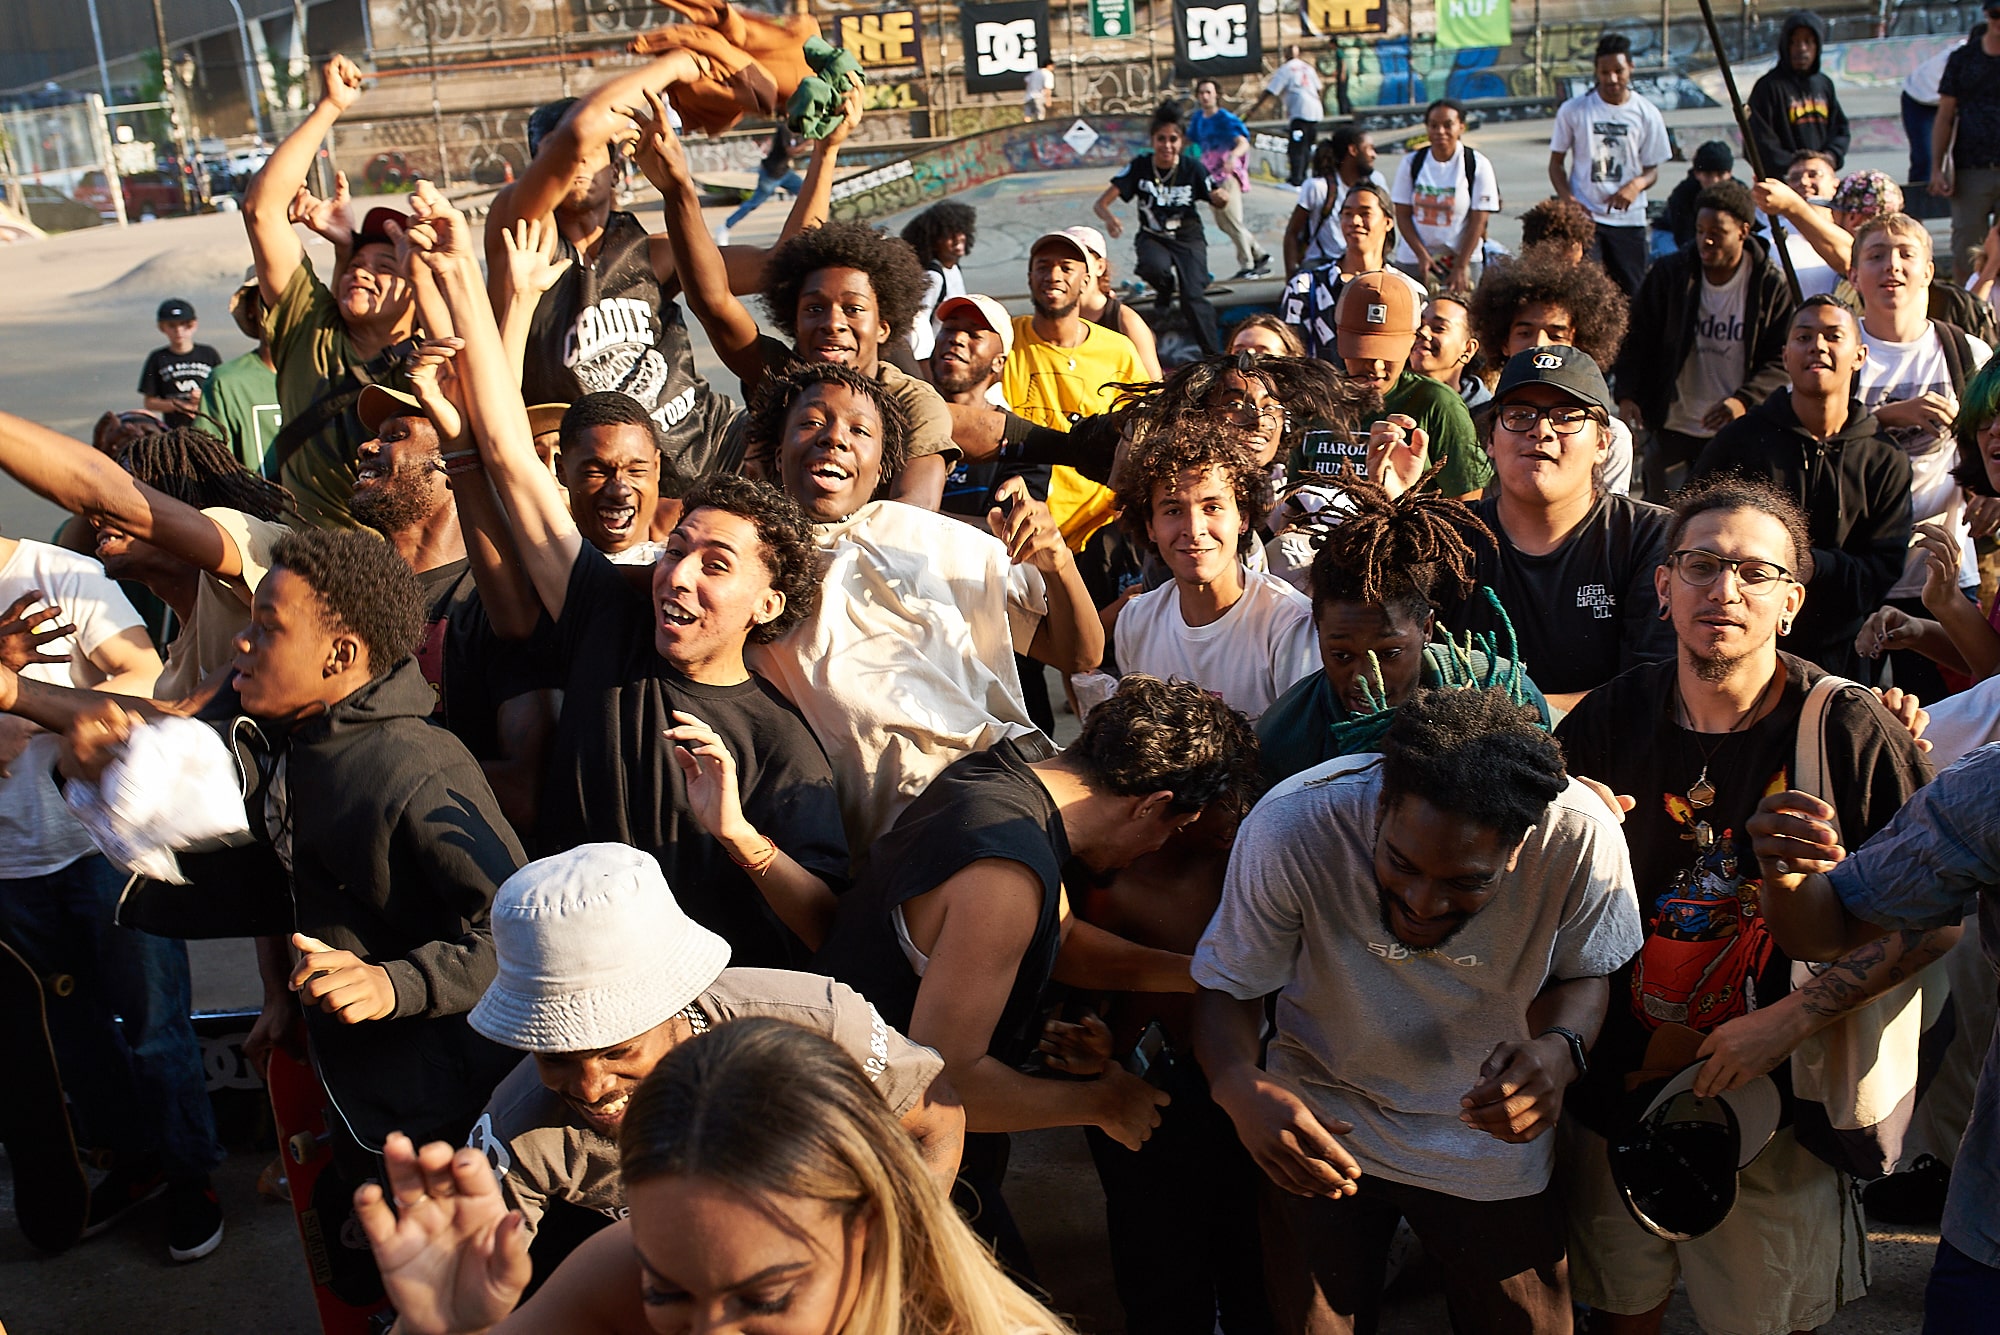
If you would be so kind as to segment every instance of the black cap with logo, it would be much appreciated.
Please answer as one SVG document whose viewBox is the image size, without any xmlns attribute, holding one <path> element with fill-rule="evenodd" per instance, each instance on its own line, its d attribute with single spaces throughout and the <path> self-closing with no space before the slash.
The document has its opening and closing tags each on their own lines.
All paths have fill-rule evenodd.
<svg viewBox="0 0 2000 1335">
<path fill-rule="evenodd" d="M 190 302 L 179 298 L 171 298 L 161 302 L 156 314 L 156 322 L 178 322 L 197 319 L 195 310 Z"/>
<path fill-rule="evenodd" d="M 1615 411 L 1610 391 L 1599 367 L 1590 356 L 1571 346 L 1549 345 L 1526 350 L 1513 356 L 1506 363 L 1494 393 L 1495 403 L 1504 402 L 1512 390 L 1528 385 L 1545 384 L 1560 390 L 1585 406 L 1598 408 L 1610 414 Z"/>
</svg>

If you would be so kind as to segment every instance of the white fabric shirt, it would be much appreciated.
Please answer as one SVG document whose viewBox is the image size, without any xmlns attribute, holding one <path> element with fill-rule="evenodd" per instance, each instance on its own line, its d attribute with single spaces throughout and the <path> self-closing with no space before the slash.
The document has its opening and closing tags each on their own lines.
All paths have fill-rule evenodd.
<svg viewBox="0 0 2000 1335">
<path fill-rule="evenodd" d="M 1607 494 L 1628 496 L 1633 475 L 1635 449 L 1631 431 L 1622 418 L 1614 414 L 1611 418 L 1609 451 L 1604 470 L 1604 486 Z"/>
<path fill-rule="evenodd" d="M 1950 476 L 1958 455 L 1954 435 L 1905 428 L 1887 432 L 1909 455 L 1912 467 L 1912 511 L 1915 523 L 1944 523 L 1956 534 L 1962 553 L 1960 587 L 1979 584 L 1974 545 L 1964 515 L 1963 492 Z M 1869 351 L 1856 385 L 1856 395 L 1870 410 L 1932 392 L 1956 400 L 1936 328 L 1930 328 L 1918 339 L 1904 344 L 1873 337 L 1863 327 L 1862 338 Z M 1925 563 L 1914 539 L 1903 575 L 1888 593 L 1891 598 L 1919 597 L 1925 581 Z M 1972 354 L 1968 378 L 1991 357 L 1991 348 L 1977 337 L 1969 337 Z"/>
<path fill-rule="evenodd" d="M 1350 189 L 1346 182 L 1336 181 L 1338 188 L 1330 205 L 1327 201 L 1328 181 L 1326 177 L 1312 176 L 1299 187 L 1297 206 L 1306 212 L 1308 227 L 1318 226 L 1309 234 L 1303 257 L 1303 266 L 1310 266 L 1337 260 L 1345 254 L 1348 245 L 1340 227 L 1340 210 Z M 1386 192 L 1389 186 L 1378 169 L 1366 178 Z"/>
<path fill-rule="evenodd" d="M 1703 425 L 1702 416 L 1743 384 L 1745 348 L 1744 309 L 1751 266 L 1747 252 L 1730 279 L 1721 285 L 1711 284 L 1703 274 L 1695 330 L 1695 340 L 1677 376 L 1675 397 L 1669 407 L 1665 423 L 1666 430 L 1702 438 L 1713 437 L 1714 430 Z"/>
<path fill-rule="evenodd" d="M 1510 1145 L 1460 1122 L 1461 1102 L 1496 1043 L 1529 1037 L 1527 1007 L 1549 982 L 1608 976 L 1637 952 L 1643 938 L 1626 841 L 1603 801 L 1574 778 L 1528 833 L 1517 862 L 1485 907 L 1435 951 L 1413 952 L 1384 928 L 1374 858 L 1381 757 L 1365 754 L 1343 757 L 1283 781 L 1246 816 L 1232 853 L 1220 903 L 1195 952 L 1191 970 L 1198 985 L 1244 1000 L 1279 994 L 1267 1069 L 1291 1081 L 1321 1120 L 1343 1119 L 1354 1126 L 1340 1141 L 1368 1174 L 1474 1201 L 1512 1199 L 1540 1192 L 1551 1178 L 1554 1136 Z"/>
<path fill-rule="evenodd" d="M 1672 150 L 1661 113 L 1648 99 L 1634 92 L 1620 105 L 1607 104 L 1594 87 L 1564 102 L 1558 111 L 1550 144 L 1552 154 L 1570 153 L 1569 184 L 1573 194 L 1588 209 L 1599 226 L 1644 226 L 1647 221 L 1647 201 L 1643 191 L 1630 207 L 1613 209 L 1609 199 L 1627 182 L 1672 158 Z"/>
<path fill-rule="evenodd" d="M 1464 142 L 1452 157 L 1441 161 L 1425 150 L 1422 172 L 1412 173 L 1418 153 L 1407 153 L 1398 167 L 1391 193 L 1392 204 L 1411 205 L 1417 234 L 1428 248 L 1456 250 L 1468 213 L 1475 209 L 1493 212 L 1499 209 L 1500 196 L 1490 154 L 1477 153 L 1476 180 L 1466 180 Z M 1417 257 L 1400 231 L 1393 262 L 1414 263 Z"/>
<path fill-rule="evenodd" d="M 1182 614 L 1178 586 L 1172 582 L 1132 599 L 1119 613 L 1115 626 L 1115 654 L 1121 672 L 1189 680 L 1254 720 L 1293 684 L 1321 666 L 1309 598 L 1280 577 L 1243 566 L 1244 593 L 1218 620 L 1205 626 L 1188 626 Z"/>
<path fill-rule="evenodd" d="M 1014 655 L 1026 651 L 1049 607 L 1043 576 L 1032 566 L 1010 564 L 1004 543 L 959 521 L 903 503 L 875 500 L 838 523 L 815 526 L 823 570 L 821 601 L 816 613 L 773 644 L 750 648 L 751 665 L 800 709 L 831 762 L 851 849 L 858 858 L 938 773 L 960 757 L 1011 737 L 1039 734 L 1026 709 Z"/>
<path fill-rule="evenodd" d="M 934 316 L 935 308 L 948 298 L 967 295 L 962 270 L 956 265 L 941 270 L 925 269 L 926 289 L 924 299 L 911 325 L 909 341 L 913 357 L 920 362 L 932 356 L 937 325 Z"/>
<path fill-rule="evenodd" d="M 1284 62 L 1273 72 L 1264 89 L 1267 93 L 1281 98 L 1287 120 L 1320 120 L 1324 117 L 1323 82 L 1315 67 L 1301 57 Z"/>
<path fill-rule="evenodd" d="M 88 689 L 106 679 L 90 658 L 105 642 L 143 623 L 129 601 L 97 561 L 48 544 L 23 539 L 0 570 L 0 607 L 33 590 L 41 590 L 45 603 L 59 606 L 76 632 L 42 645 L 43 653 L 68 655 L 67 662 L 30 664 L 19 670 L 22 677 L 52 684 Z M 0 881 L 50 874 L 98 851 L 89 836 L 69 811 L 52 777 L 59 743 L 56 735 L 37 731 L 0 785 Z"/>
<path fill-rule="evenodd" d="M 1920 64 L 1909 75 L 1902 86 L 1902 91 L 1920 104 L 1934 108 L 1940 104 L 1940 86 L 1946 63 L 1957 47 L 1954 45 Z"/>
<path fill-rule="evenodd" d="M 1786 225 L 1786 250 L 1791 259 L 1800 284 L 1802 298 L 1833 294 L 1841 277 L 1794 227 Z"/>
</svg>

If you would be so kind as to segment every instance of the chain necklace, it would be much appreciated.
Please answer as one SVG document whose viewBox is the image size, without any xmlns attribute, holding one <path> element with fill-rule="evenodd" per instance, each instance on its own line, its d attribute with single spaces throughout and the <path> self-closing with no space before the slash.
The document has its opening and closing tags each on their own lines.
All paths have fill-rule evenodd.
<svg viewBox="0 0 2000 1335">
<path fill-rule="evenodd" d="M 1725 743 L 1745 729 L 1757 718 L 1778 676 L 1775 672 L 1744 714 L 1711 744 L 1705 747 L 1697 740 L 1694 744 L 1701 756 L 1702 764 L 1697 778 L 1686 791 L 1685 798 L 1692 812 L 1699 812 L 1713 805 L 1717 791 L 1708 778 L 1709 765 Z M 1686 837 L 1692 839 L 1704 850 L 1713 842 L 1713 832 L 1707 821 L 1696 821 Z M 1686 732 L 1698 738 L 1701 734 L 1693 727 L 1693 720 L 1679 691 L 1676 678 L 1674 698 L 1679 722 L 1683 720 Z"/>
<path fill-rule="evenodd" d="M 679 1017 L 689 1024 L 692 1035 L 699 1035 L 709 1032 L 711 1027 L 707 1018 L 700 1008 L 697 1002 L 691 1002 L 679 1012 Z"/>
</svg>

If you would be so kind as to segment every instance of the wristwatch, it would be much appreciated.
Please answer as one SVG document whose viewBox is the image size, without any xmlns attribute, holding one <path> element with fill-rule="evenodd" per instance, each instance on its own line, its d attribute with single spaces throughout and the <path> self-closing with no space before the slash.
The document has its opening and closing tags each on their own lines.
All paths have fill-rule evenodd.
<svg viewBox="0 0 2000 1335">
<path fill-rule="evenodd" d="M 1536 1035 L 1537 1039 L 1553 1034 L 1562 1037 L 1568 1045 L 1577 1070 L 1577 1076 L 1579 1080 L 1587 1073 L 1586 1044 L 1581 1035 L 1574 1031 L 1560 1026 L 1549 1026 Z"/>
</svg>

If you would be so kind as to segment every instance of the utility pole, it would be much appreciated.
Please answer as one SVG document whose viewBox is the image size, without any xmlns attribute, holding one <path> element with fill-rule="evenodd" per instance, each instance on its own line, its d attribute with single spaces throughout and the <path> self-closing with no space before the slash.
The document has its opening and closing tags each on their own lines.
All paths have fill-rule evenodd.
<svg viewBox="0 0 2000 1335">
<path fill-rule="evenodd" d="M 175 94 L 175 73 L 171 62 L 161 0 L 151 0 L 162 78 L 162 100 L 166 103 L 170 132 L 175 144 L 178 167 L 177 175 L 184 211 L 193 212 L 194 203 L 190 188 L 190 178 L 195 166 L 190 160 L 186 131 L 181 112 L 181 101 Z"/>
</svg>

